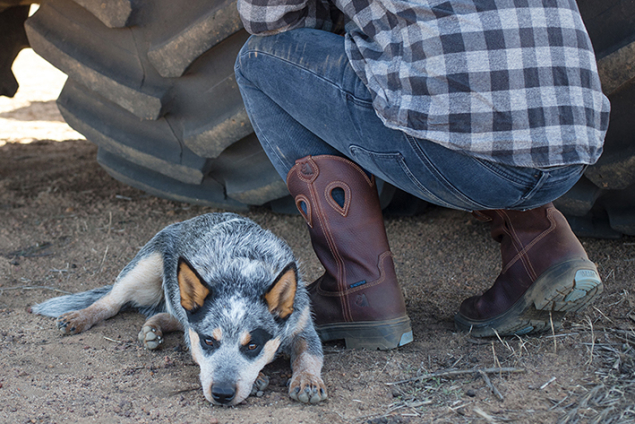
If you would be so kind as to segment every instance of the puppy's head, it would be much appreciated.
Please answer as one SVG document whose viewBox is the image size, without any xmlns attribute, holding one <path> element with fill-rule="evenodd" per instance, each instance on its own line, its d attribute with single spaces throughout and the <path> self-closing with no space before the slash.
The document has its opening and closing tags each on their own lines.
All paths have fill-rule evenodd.
<svg viewBox="0 0 635 424">
<path fill-rule="evenodd" d="M 255 381 L 263 367 L 273 360 L 282 341 L 284 324 L 294 311 L 294 302 L 297 286 L 297 269 L 294 262 L 290 264 L 266 283 L 262 281 L 246 285 L 244 281 L 231 281 L 245 278 L 239 272 L 224 277 L 222 281 L 207 282 L 185 259 L 180 259 L 177 272 L 180 293 L 181 305 L 187 312 L 188 324 L 186 328 L 189 338 L 192 357 L 200 367 L 200 378 L 205 398 L 212 403 L 229 406 L 238 404 L 248 397 Z M 256 273 L 266 279 L 267 272 Z"/>
</svg>

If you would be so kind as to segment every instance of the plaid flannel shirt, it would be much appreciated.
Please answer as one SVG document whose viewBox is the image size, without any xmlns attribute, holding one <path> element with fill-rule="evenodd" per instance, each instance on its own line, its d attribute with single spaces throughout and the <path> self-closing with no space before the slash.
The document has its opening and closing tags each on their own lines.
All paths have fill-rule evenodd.
<svg viewBox="0 0 635 424">
<path fill-rule="evenodd" d="M 609 118 L 609 101 L 602 93 L 592 46 L 574 0 L 332 0 L 238 0 L 238 9 L 247 32 L 259 35 L 268 35 L 300 27 L 316 28 L 330 31 L 342 14 L 346 22 L 345 48 L 352 67 L 371 92 L 376 113 L 388 127 L 401 130 L 414 137 L 426 139 L 486 160 L 524 167 L 543 167 L 596 162 L 601 153 Z"/>
</svg>

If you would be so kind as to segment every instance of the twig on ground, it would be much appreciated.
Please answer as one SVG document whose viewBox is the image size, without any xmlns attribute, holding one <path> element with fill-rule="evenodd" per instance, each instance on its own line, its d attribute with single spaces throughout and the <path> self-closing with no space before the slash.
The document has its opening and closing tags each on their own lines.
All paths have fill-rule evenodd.
<svg viewBox="0 0 635 424">
<path fill-rule="evenodd" d="M 402 413 L 399 415 L 406 416 L 420 416 L 422 415 L 413 409 L 423 406 L 428 405 L 432 403 L 432 400 L 427 399 L 423 401 L 400 402 L 396 404 L 392 404 L 387 407 L 388 409 L 381 413 L 362 416 L 355 418 L 357 422 L 370 420 L 371 419 L 375 419 L 392 416 L 395 411 L 405 408 L 410 408 L 414 412 L 411 414 Z"/>
<path fill-rule="evenodd" d="M 615 337 L 619 340 L 630 345 L 635 346 L 635 340 L 629 339 L 627 337 L 623 337 L 617 334 L 613 337 Z"/>
<path fill-rule="evenodd" d="M 552 332 L 554 348 L 554 354 L 557 354 L 557 342 L 555 336 L 555 329 L 552 316 L 552 312 L 550 311 L 549 310 L 550 322 Z"/>
<path fill-rule="evenodd" d="M 493 340 L 491 344 L 494 361 L 494 364 L 499 368 L 501 368 L 501 364 L 497 356 L 495 349 L 494 343 Z M 498 334 L 497 332 L 496 334 Z"/>
<path fill-rule="evenodd" d="M 593 309 L 597 311 L 602 317 L 606 319 L 611 323 L 613 323 L 613 321 L 608 317 L 599 309 L 597 307 L 593 306 Z"/>
<path fill-rule="evenodd" d="M 105 250 L 104 256 L 100 265 L 99 270 L 99 272 L 100 274 L 103 268 L 109 248 L 109 246 L 107 246 Z"/>
<path fill-rule="evenodd" d="M 513 348 L 505 341 L 501 338 L 499 334 L 496 330 L 497 329 L 493 329 L 494 332 L 498 339 L 508 350 L 513 352 Z"/>
<path fill-rule="evenodd" d="M 486 413 L 481 409 L 477 407 L 474 407 L 473 410 L 476 414 L 480 416 L 490 423 L 494 423 L 496 422 L 493 417 Z"/>
<path fill-rule="evenodd" d="M 541 385 L 539 389 L 542 390 L 545 388 L 554 381 L 556 380 L 556 376 L 552 377 L 552 378 L 542 385 Z"/>
<path fill-rule="evenodd" d="M 516 336 L 518 339 L 518 346 L 519 356 L 518 354 L 519 359 L 522 358 L 522 353 L 523 349 L 527 351 L 526 346 L 525 348 L 526 341 L 521 337 L 517 335 Z"/>
<path fill-rule="evenodd" d="M 454 368 L 463 358 L 463 355 L 461 355 L 452 365 L 450 368 Z"/>
<path fill-rule="evenodd" d="M 184 393 L 199 390 L 200 388 L 200 386 L 195 386 L 197 387 L 183 389 L 171 392 L 171 396 L 175 396 Z"/>
<path fill-rule="evenodd" d="M 559 407 L 565 400 L 569 398 L 569 395 L 567 395 L 561 400 L 554 404 L 550 409 L 551 410 L 553 410 Z"/>
<path fill-rule="evenodd" d="M 547 339 L 550 338 L 566 337 L 571 336 L 576 336 L 580 334 L 578 333 L 565 333 L 561 334 L 554 334 L 546 336 L 542 336 Z"/>
<path fill-rule="evenodd" d="M 618 334 L 628 337 L 628 336 L 633 337 L 635 338 L 635 334 L 635 330 L 626 330 L 611 328 L 605 328 L 605 331 L 607 331 Z M 631 341 L 635 341 L 635 339 L 634 340 Z"/>
<path fill-rule="evenodd" d="M 501 393 L 500 393 L 496 387 L 494 387 L 486 373 L 479 369 L 479 373 L 487 386 L 498 399 L 502 401 L 504 400 L 504 398 Z"/>
<path fill-rule="evenodd" d="M 574 422 L 578 422 L 578 414 L 580 410 L 584 410 L 588 407 L 589 401 L 595 397 L 601 389 L 605 387 L 602 383 L 588 392 L 574 408 L 564 415 L 558 420 L 558 424 L 566 424 Z"/>
<path fill-rule="evenodd" d="M 589 316 L 586 316 L 587 320 L 589 324 L 591 332 L 591 348 L 589 361 L 585 364 L 587 365 L 591 365 L 593 361 L 593 357 L 595 340 L 594 335 L 593 324 Z"/>
<path fill-rule="evenodd" d="M 48 290 L 59 292 L 65 294 L 72 294 L 71 292 L 65 291 L 54 287 L 42 286 L 20 286 L 18 287 L 0 288 L 0 292 L 4 291 L 19 290 L 35 290 L 39 289 Z"/>
<path fill-rule="evenodd" d="M 431 379 L 441 377 L 450 377 L 469 374 L 477 374 L 481 372 L 488 374 L 517 373 L 525 372 L 525 369 L 509 367 L 503 368 L 498 367 L 498 368 L 477 369 L 463 370 L 448 370 L 425 374 L 420 376 L 404 380 L 394 382 L 384 383 L 387 385 L 397 385 L 406 383 Z"/>
</svg>

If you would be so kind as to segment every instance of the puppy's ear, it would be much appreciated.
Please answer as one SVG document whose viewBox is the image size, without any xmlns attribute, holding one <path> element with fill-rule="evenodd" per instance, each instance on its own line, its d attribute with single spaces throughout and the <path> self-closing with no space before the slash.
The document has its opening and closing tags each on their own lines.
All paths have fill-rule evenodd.
<svg viewBox="0 0 635 424">
<path fill-rule="evenodd" d="M 179 258 L 177 273 L 177 278 L 180 290 L 181 304 L 188 312 L 193 312 L 202 307 L 204 302 L 210 291 L 206 286 L 201 278 L 194 268 L 190 265 L 188 261 L 183 258 Z"/>
<path fill-rule="evenodd" d="M 286 319 L 293 311 L 293 306 L 297 285 L 297 269 L 294 263 L 291 263 L 280 273 L 274 282 L 265 294 L 264 299 L 271 313 L 278 319 Z"/>
</svg>

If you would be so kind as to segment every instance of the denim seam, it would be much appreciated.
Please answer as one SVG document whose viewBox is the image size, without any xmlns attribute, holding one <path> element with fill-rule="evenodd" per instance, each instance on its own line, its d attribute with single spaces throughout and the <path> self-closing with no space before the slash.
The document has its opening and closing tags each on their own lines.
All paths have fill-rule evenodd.
<svg viewBox="0 0 635 424">
<path fill-rule="evenodd" d="M 280 155 L 274 144 L 269 141 L 257 122 L 253 121 L 250 117 L 251 126 L 258 129 L 258 133 L 260 134 L 259 139 L 260 143 L 266 143 L 269 147 L 267 151 L 274 154 L 280 163 L 285 164 L 285 169 L 291 169 L 294 165 Z M 237 66 L 235 69 L 235 74 L 240 74 L 240 76 L 244 81 L 248 81 L 254 88 L 259 89 L 254 85 L 243 75 L 241 69 L 240 71 Z M 244 104 L 245 103 L 249 102 L 243 97 Z"/>
<path fill-rule="evenodd" d="M 381 153 L 373 152 L 360 146 L 355 145 L 351 145 L 349 150 L 354 158 L 357 151 L 365 152 L 368 156 L 380 157 L 386 159 L 395 161 L 400 167 L 404 173 L 408 178 L 423 195 L 439 205 L 454 209 L 458 207 L 441 199 L 426 188 L 419 182 L 406 164 L 401 153 L 397 152 L 393 153 Z"/>
<path fill-rule="evenodd" d="M 513 208 L 521 204 L 529 201 L 546 183 L 550 176 L 548 172 L 543 172 L 537 182 L 522 196 L 520 200 L 509 207 L 509 208 Z"/>
<path fill-rule="evenodd" d="M 438 181 L 442 182 L 446 189 L 452 194 L 453 194 L 458 201 L 466 205 L 470 205 L 470 208 L 461 207 L 459 208 L 465 210 L 484 209 L 488 209 L 488 207 L 479 203 L 468 197 L 449 182 L 437 168 L 420 147 L 414 138 L 404 133 L 407 140 L 413 150 L 422 162 L 427 166 L 430 171 L 434 173 Z"/>
<path fill-rule="evenodd" d="M 536 180 L 530 181 L 524 181 L 511 173 L 504 169 L 504 167 L 499 166 L 495 163 L 484 160 L 478 158 L 474 158 L 476 163 L 481 167 L 491 173 L 499 177 L 506 179 L 510 183 L 515 185 L 520 188 L 524 187 L 529 184 L 534 184 Z M 536 170 L 537 173 L 541 173 L 543 171 Z"/>
<path fill-rule="evenodd" d="M 297 63 L 280 57 L 265 51 L 255 50 L 245 50 L 241 57 L 246 54 L 253 53 L 261 54 L 281 61 L 289 64 L 305 72 L 309 73 L 319 79 L 329 84 L 334 87 L 343 94 L 351 99 L 356 103 L 362 105 L 370 105 L 372 108 L 372 102 L 365 100 L 357 98 L 354 94 L 346 90 L 337 84 L 310 69 L 303 66 Z"/>
</svg>

